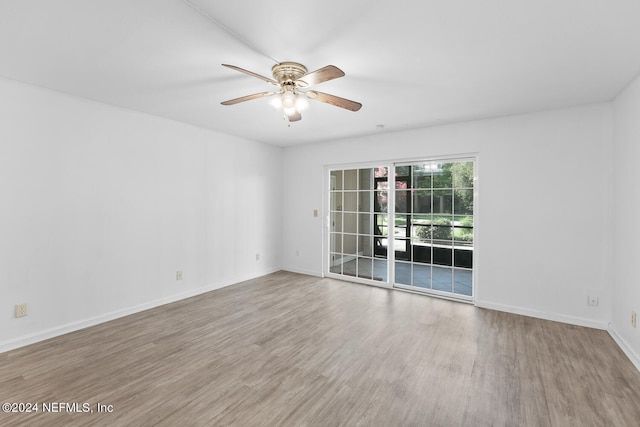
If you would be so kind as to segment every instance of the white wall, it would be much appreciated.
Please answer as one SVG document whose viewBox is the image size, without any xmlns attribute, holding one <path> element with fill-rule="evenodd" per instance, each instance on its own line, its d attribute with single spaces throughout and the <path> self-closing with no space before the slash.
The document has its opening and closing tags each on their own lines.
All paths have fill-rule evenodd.
<svg viewBox="0 0 640 427">
<path fill-rule="evenodd" d="M 281 265 L 281 149 L 6 80 L 0 82 L 0 351 L 167 302 L 277 270 Z M 29 316 L 14 319 L 14 304 L 28 303 Z M 184 280 L 176 281 L 176 270 L 183 270 Z M 255 253 L 261 253 L 261 260 L 256 262 Z"/>
<path fill-rule="evenodd" d="M 633 260 L 638 257 L 638 228 L 632 220 L 640 211 L 636 188 L 640 175 L 635 164 L 640 150 L 640 83 L 637 79 L 614 103 L 486 120 L 282 149 L 6 80 L 0 82 L 0 351 L 167 302 L 283 268 L 321 276 L 322 272 L 322 216 L 313 217 L 313 209 L 322 210 L 324 165 L 478 153 L 480 199 L 478 212 L 477 273 L 477 304 L 484 306 L 602 328 L 611 320 L 611 333 L 637 364 L 640 347 L 639 328 L 630 328 L 630 310 L 640 313 L 640 287 L 636 286 Z M 30 307 L 27 318 L 14 319 L 14 304 L 25 302 Z M 599 308 L 586 306 L 587 294 L 598 295 Z M 612 182 L 615 186 L 615 214 L 610 207 Z M 184 281 L 175 281 L 175 270 L 184 270 Z M 615 129 L 615 154 L 611 145 Z M 521 228 L 512 218 L 528 225 Z"/>
<path fill-rule="evenodd" d="M 609 319 L 610 294 L 608 273 L 611 256 L 610 202 L 612 117 L 609 103 L 585 107 L 471 122 L 395 133 L 384 133 L 369 137 L 287 148 L 284 153 L 283 265 L 284 269 L 322 275 L 322 236 L 323 218 L 313 218 L 313 209 L 321 209 L 323 201 L 322 182 L 324 165 L 392 159 L 404 159 L 478 152 L 479 180 L 479 208 L 477 214 L 478 237 L 475 263 L 477 271 L 476 298 L 477 305 L 605 329 Z M 599 296 L 599 307 L 588 307 L 588 294 Z"/>
<path fill-rule="evenodd" d="M 614 169 L 614 178 L 613 185 L 615 197 L 613 222 L 614 226 L 614 251 L 611 320 L 611 327 L 610 331 L 616 340 L 635 363 L 636 367 L 640 370 L 640 317 L 635 329 L 631 324 L 631 312 L 635 311 L 640 316 L 640 278 L 637 268 L 640 257 L 640 98 L 640 77 L 637 77 L 616 99 L 614 103 L 615 122 Z"/>
</svg>

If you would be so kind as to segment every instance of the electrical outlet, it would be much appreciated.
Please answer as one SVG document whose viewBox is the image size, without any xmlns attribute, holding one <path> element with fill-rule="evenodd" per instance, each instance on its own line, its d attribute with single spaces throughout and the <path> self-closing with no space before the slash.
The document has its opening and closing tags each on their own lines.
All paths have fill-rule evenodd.
<svg viewBox="0 0 640 427">
<path fill-rule="evenodd" d="M 316 209 L 314 209 L 313 214 L 314 217 L 318 217 L 318 210 Z"/>
<path fill-rule="evenodd" d="M 636 313 L 635 311 L 632 311 L 631 318 L 631 323 L 634 328 L 635 328 L 637 323 L 636 322 L 637 318 Z"/>
<path fill-rule="evenodd" d="M 17 318 L 27 316 L 27 305 L 26 303 L 24 304 L 19 304 L 15 305 L 15 317 Z"/>
<path fill-rule="evenodd" d="M 588 296 L 588 305 L 591 306 L 598 306 L 599 302 L 599 298 L 596 296 Z"/>
<path fill-rule="evenodd" d="M 182 270 L 178 270 L 177 272 L 176 270 L 176 280 L 182 280 L 183 278 L 183 272 Z"/>
<path fill-rule="evenodd" d="M 260 259 L 260 254 L 258 253 L 256 253 L 255 257 L 256 261 L 259 261 Z"/>
</svg>

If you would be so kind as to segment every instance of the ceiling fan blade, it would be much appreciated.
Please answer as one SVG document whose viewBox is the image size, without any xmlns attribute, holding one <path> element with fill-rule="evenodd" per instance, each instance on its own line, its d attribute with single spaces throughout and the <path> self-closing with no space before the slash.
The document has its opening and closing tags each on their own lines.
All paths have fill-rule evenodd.
<svg viewBox="0 0 640 427">
<path fill-rule="evenodd" d="M 322 68 L 307 74 L 295 81 L 301 87 L 306 87 L 317 84 L 334 79 L 345 76 L 344 72 L 338 68 L 332 65 L 329 65 Z"/>
<path fill-rule="evenodd" d="M 362 106 L 362 104 L 357 102 L 336 96 L 316 91 L 307 91 L 306 96 L 310 99 L 326 103 L 342 108 L 352 111 L 358 111 Z"/>
<path fill-rule="evenodd" d="M 236 66 L 227 64 L 221 64 L 226 67 L 246 74 L 257 78 L 274 85 L 279 86 L 279 83 L 271 78 L 265 77 L 255 73 Z"/>
<path fill-rule="evenodd" d="M 297 111 L 294 112 L 290 114 L 287 114 L 287 118 L 289 122 L 292 122 L 301 120 L 301 113 Z"/>
<path fill-rule="evenodd" d="M 263 97 L 270 96 L 276 93 L 277 92 L 261 92 L 263 93 L 258 93 L 241 97 L 221 102 L 222 105 L 232 105 L 243 102 Z"/>
</svg>

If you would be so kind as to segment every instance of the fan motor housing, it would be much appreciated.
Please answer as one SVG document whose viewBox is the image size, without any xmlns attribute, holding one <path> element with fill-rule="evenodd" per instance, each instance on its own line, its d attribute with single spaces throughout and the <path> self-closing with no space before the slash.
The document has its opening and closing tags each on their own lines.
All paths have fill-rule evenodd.
<svg viewBox="0 0 640 427">
<path fill-rule="evenodd" d="M 288 82 L 296 81 L 297 80 L 308 73 L 307 68 L 301 64 L 294 62 L 284 62 L 276 64 L 272 67 L 272 72 L 274 79 L 278 81 L 281 84 Z"/>
</svg>

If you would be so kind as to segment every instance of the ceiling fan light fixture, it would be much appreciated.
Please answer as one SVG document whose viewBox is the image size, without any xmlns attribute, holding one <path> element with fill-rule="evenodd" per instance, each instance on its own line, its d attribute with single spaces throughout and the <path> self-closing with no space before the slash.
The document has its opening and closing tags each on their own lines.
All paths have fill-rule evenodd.
<svg viewBox="0 0 640 427">
<path fill-rule="evenodd" d="M 310 107 L 307 98 L 352 111 L 357 111 L 362 107 L 360 103 L 333 95 L 313 90 L 301 90 L 313 85 L 339 78 L 345 75 L 343 71 L 333 65 L 329 65 L 309 73 L 304 65 L 294 62 L 283 62 L 275 64 L 272 68 L 273 79 L 255 73 L 230 64 L 221 64 L 226 67 L 260 79 L 279 88 L 278 92 L 263 92 L 245 96 L 221 102 L 222 105 L 232 105 L 258 98 L 275 95 L 270 101 L 270 105 L 277 111 L 283 111 L 287 120 L 293 122 L 301 120 L 301 112 Z"/>
<path fill-rule="evenodd" d="M 269 103 L 274 109 L 274 110 L 278 111 L 282 109 L 282 100 L 281 96 L 274 96 L 269 102 Z"/>
<path fill-rule="evenodd" d="M 300 111 L 304 111 L 309 108 L 309 103 L 304 95 L 297 95 L 296 98 L 295 103 L 295 107 L 297 111 L 302 112 Z"/>
<path fill-rule="evenodd" d="M 299 112 L 297 112 L 295 108 L 283 108 L 283 113 L 284 113 L 286 117 L 290 117 L 294 115 L 299 114 Z"/>
<path fill-rule="evenodd" d="M 286 90 L 282 95 L 282 105 L 284 109 L 292 109 L 296 107 L 296 95 L 291 91 Z"/>
</svg>

